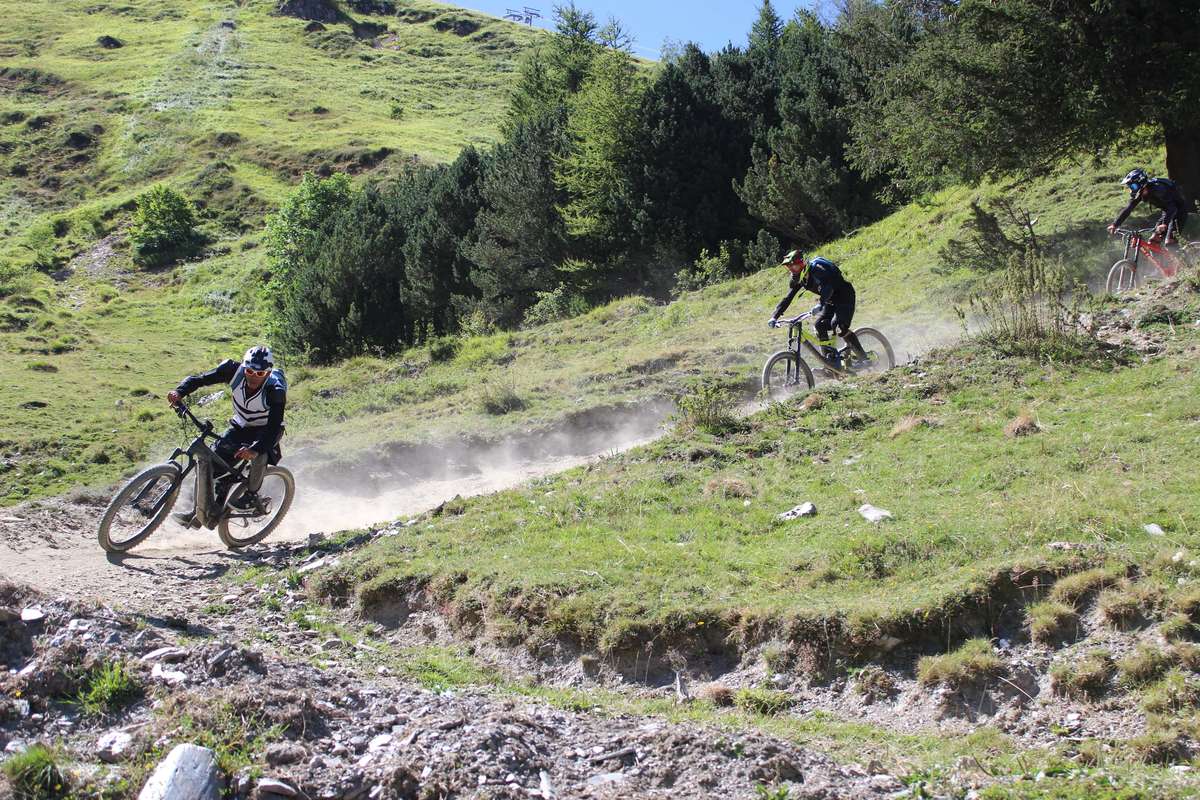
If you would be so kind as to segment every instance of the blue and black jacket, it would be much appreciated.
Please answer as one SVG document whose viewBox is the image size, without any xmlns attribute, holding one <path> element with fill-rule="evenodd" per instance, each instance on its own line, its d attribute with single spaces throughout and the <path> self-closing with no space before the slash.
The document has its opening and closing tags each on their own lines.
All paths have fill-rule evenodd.
<svg viewBox="0 0 1200 800">
<path fill-rule="evenodd" d="M 1187 204 L 1177 183 L 1167 178 L 1155 178 L 1147 182 L 1142 190 L 1132 196 L 1129 203 L 1112 224 L 1119 227 L 1143 200 L 1163 211 L 1158 221 L 1160 225 L 1177 221 L 1182 225 L 1187 216 Z"/>
<path fill-rule="evenodd" d="M 821 257 L 814 257 L 808 261 L 809 268 L 805 278 L 793 274 L 789 286 L 789 292 L 778 305 L 774 313 L 775 318 L 780 317 L 801 290 L 811 291 L 818 296 L 823 306 L 853 304 L 855 299 L 853 286 L 844 277 L 835 263 Z"/>
</svg>

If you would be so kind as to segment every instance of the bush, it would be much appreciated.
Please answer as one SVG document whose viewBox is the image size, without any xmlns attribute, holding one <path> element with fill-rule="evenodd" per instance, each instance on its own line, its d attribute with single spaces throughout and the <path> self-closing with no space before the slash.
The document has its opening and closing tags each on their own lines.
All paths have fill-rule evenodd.
<svg viewBox="0 0 1200 800">
<path fill-rule="evenodd" d="M 444 362 L 452 360 L 457 354 L 461 346 L 461 340 L 455 336 L 443 336 L 430 339 L 428 343 L 428 349 L 431 361 L 436 362 Z"/>
<path fill-rule="evenodd" d="M 69 787 L 67 777 L 62 769 L 58 766 L 56 754 L 43 745 L 34 745 L 4 761 L 2 769 L 12 785 L 15 800 L 52 800 L 69 796 Z"/>
<path fill-rule="evenodd" d="M 675 292 L 676 296 L 689 291 L 693 291 L 732 279 L 734 275 L 741 272 L 744 265 L 744 254 L 737 243 L 722 242 L 717 253 L 713 253 L 704 249 L 694 264 L 678 272 L 675 277 Z"/>
<path fill-rule="evenodd" d="M 193 207 L 181 194 L 161 183 L 138 197 L 130 237 L 135 261 L 145 266 L 161 266 L 193 254 L 204 241 L 196 229 L 196 217 Z"/>
<path fill-rule="evenodd" d="M 990 640 L 980 638 L 971 640 L 965 643 L 956 651 L 939 656 L 928 656 L 920 658 L 917 668 L 918 683 L 923 686 L 945 684 L 955 688 L 977 682 L 1000 673 L 1004 667 L 1004 661 L 996 655 Z"/>
<path fill-rule="evenodd" d="M 100 665 L 87 676 L 84 686 L 78 694 L 77 701 L 82 710 L 88 715 L 101 715 L 124 706 L 142 696 L 142 687 L 136 675 L 130 671 L 123 661 L 115 661 Z"/>
<path fill-rule="evenodd" d="M 486 413 L 498 416 L 522 410 L 527 406 L 519 394 L 514 380 L 510 376 L 500 380 L 490 380 L 485 382 L 482 387 L 480 397 L 481 406 Z"/>
<path fill-rule="evenodd" d="M 565 284 L 559 284 L 557 288 L 549 292 L 536 292 L 537 302 L 524 312 L 522 327 L 528 328 L 582 315 L 590 309 L 584 297 L 571 291 Z"/>
<path fill-rule="evenodd" d="M 737 422 L 733 412 L 735 401 L 731 393 L 717 381 L 705 380 L 689 388 L 677 398 L 678 411 L 676 415 L 677 424 L 684 429 L 698 429 L 713 433 L 719 433 L 732 427 Z"/>
</svg>

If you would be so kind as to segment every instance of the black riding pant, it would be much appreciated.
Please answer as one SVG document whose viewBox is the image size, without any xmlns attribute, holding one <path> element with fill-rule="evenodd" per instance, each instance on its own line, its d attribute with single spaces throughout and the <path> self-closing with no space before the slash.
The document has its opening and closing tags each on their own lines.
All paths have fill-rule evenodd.
<svg viewBox="0 0 1200 800">
<path fill-rule="evenodd" d="M 234 466 L 233 457 L 237 451 L 256 442 L 261 434 L 261 429 L 231 425 L 221 436 L 214 445 L 214 452 L 230 466 Z M 251 466 L 249 474 L 249 491 L 257 491 L 262 482 L 262 478 L 266 465 L 279 463 L 282 454 L 277 441 L 270 453 L 260 455 Z M 220 466 L 214 463 L 213 480 L 219 480 L 225 473 Z"/>
<path fill-rule="evenodd" d="M 829 339 L 831 330 L 843 335 L 851 331 L 851 326 L 855 312 L 856 298 L 852 287 L 844 297 L 845 302 L 829 303 L 824 304 L 821 311 L 814 321 L 814 329 L 818 336 L 824 340 Z"/>
</svg>

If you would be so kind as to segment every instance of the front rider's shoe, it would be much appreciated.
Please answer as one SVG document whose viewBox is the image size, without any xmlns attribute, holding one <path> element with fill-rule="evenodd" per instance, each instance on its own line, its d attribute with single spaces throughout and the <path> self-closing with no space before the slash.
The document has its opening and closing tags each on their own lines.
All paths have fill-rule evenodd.
<svg viewBox="0 0 1200 800">
<path fill-rule="evenodd" d="M 185 528 L 194 528 L 198 529 L 202 527 L 199 521 L 197 520 L 194 512 L 175 512 L 171 514 L 173 520 Z"/>
<path fill-rule="evenodd" d="M 252 511 L 257 509 L 259 502 L 259 498 L 256 492 L 251 492 L 247 491 L 230 503 L 233 508 L 244 511 Z"/>
</svg>

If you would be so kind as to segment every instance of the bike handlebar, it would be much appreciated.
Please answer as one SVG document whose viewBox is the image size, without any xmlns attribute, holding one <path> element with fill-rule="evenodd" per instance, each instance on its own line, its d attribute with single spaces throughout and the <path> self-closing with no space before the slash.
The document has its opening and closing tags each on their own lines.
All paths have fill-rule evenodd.
<svg viewBox="0 0 1200 800">
<path fill-rule="evenodd" d="M 173 406 L 175 412 L 181 419 L 188 418 L 200 431 L 202 436 L 212 435 L 213 429 L 212 422 L 207 420 L 202 421 L 197 418 L 182 399 Z"/>
<path fill-rule="evenodd" d="M 1124 236 L 1132 236 L 1144 238 L 1143 234 L 1154 232 L 1157 232 L 1156 225 L 1148 228 L 1138 229 L 1117 228 L 1115 231 L 1116 234 Z"/>
</svg>

